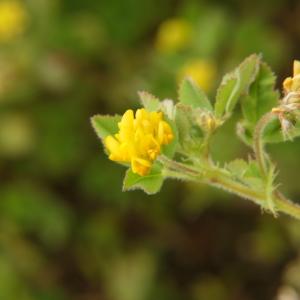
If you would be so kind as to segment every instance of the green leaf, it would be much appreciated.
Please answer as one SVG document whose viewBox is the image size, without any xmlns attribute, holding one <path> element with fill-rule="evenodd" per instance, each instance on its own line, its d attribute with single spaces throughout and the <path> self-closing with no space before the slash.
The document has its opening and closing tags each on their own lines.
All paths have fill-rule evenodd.
<svg viewBox="0 0 300 300">
<path fill-rule="evenodd" d="M 276 143 L 283 142 L 284 138 L 282 132 L 280 123 L 278 119 L 274 119 L 267 125 L 263 133 L 263 139 L 265 143 Z M 237 123 L 237 135 L 243 143 L 245 143 L 247 146 L 252 147 L 253 141 L 253 133 L 255 129 L 255 127 L 253 124 L 249 124 L 247 121 L 243 120 Z M 295 129 L 295 133 L 291 135 L 293 136 L 291 137 L 296 137 L 297 136 L 296 131 L 300 136 L 300 131 Z"/>
<path fill-rule="evenodd" d="M 140 98 L 142 104 L 146 110 L 151 111 L 158 111 L 160 108 L 160 102 L 158 98 L 149 93 L 145 91 L 140 91 L 142 92 L 138 92 L 138 94 Z"/>
<path fill-rule="evenodd" d="M 239 139 L 246 145 L 250 147 L 252 147 L 252 135 L 251 133 L 252 131 L 253 130 L 248 128 L 244 121 L 241 121 L 237 123 L 236 129 L 236 133 Z"/>
<path fill-rule="evenodd" d="M 266 198 L 266 202 L 264 206 L 264 208 L 268 209 L 275 217 L 277 215 L 277 211 L 276 206 L 273 199 L 274 187 L 274 183 L 277 175 L 275 166 L 272 164 L 271 163 L 266 179 L 265 186 Z"/>
<path fill-rule="evenodd" d="M 104 151 L 108 156 L 109 154 L 104 144 L 104 140 L 107 136 L 116 134 L 118 132 L 119 128 L 118 129 L 118 124 L 121 120 L 122 117 L 118 115 L 113 116 L 105 115 L 96 115 L 91 118 L 91 122 L 94 129 L 97 135 L 101 140 L 103 144 L 104 147 Z M 128 167 L 130 163 L 124 162 L 116 162 L 121 165 Z"/>
<path fill-rule="evenodd" d="M 237 159 L 230 162 L 226 165 L 226 167 L 231 173 L 234 177 L 242 178 L 244 175 L 248 167 L 248 163 L 245 160 L 241 159 Z"/>
<path fill-rule="evenodd" d="M 202 131 L 199 126 L 195 123 L 194 119 L 193 110 L 191 106 L 182 104 L 181 102 L 176 105 L 176 111 L 175 120 L 178 133 L 178 142 L 181 147 L 184 151 L 191 152 L 199 151 L 200 150 L 204 135 Z"/>
<path fill-rule="evenodd" d="M 250 162 L 248 164 L 248 168 L 246 169 L 245 176 L 248 177 L 261 177 L 261 172 L 259 167 L 256 161 L 254 160 L 250 160 Z"/>
<path fill-rule="evenodd" d="M 133 190 L 140 189 L 147 193 L 148 194 L 154 194 L 160 191 L 161 188 L 164 180 L 164 178 L 161 172 L 161 167 L 158 165 L 154 164 L 151 171 L 148 175 L 144 176 L 141 176 L 137 174 L 133 173 L 131 169 L 128 169 L 125 176 L 123 184 L 123 191 L 128 191 Z"/>
<path fill-rule="evenodd" d="M 103 139 L 109 135 L 112 135 L 118 132 L 118 122 L 120 122 L 121 118 L 121 116 L 117 115 L 113 116 L 103 115 L 96 115 L 91 118 L 91 122 L 94 129 L 99 138 L 103 140 Z"/>
<path fill-rule="evenodd" d="M 189 105 L 194 108 L 200 108 L 205 109 L 211 111 L 213 110 L 210 102 L 206 95 L 200 88 L 192 79 L 193 78 L 185 78 L 182 82 L 179 89 L 179 101 L 183 104 Z"/>
<path fill-rule="evenodd" d="M 258 166 L 256 162 L 251 160 L 252 161 L 248 162 L 242 159 L 236 159 L 236 160 L 229 162 L 226 166 L 226 168 L 235 179 L 238 180 L 245 185 L 252 188 L 256 190 L 263 190 L 264 186 L 264 182 L 261 176 L 259 167 Z"/>
<path fill-rule="evenodd" d="M 280 123 L 278 119 L 274 119 L 266 128 L 264 134 L 264 141 L 267 143 L 275 143 L 284 142 L 287 140 L 286 139 L 283 134 L 282 131 Z M 300 123 L 298 120 L 295 125 L 291 128 L 289 132 L 289 136 L 290 140 L 292 140 L 300 136 Z"/>
<path fill-rule="evenodd" d="M 169 99 L 164 99 L 160 104 L 160 110 L 167 116 L 169 120 L 174 120 L 175 116 L 175 106 L 173 100 Z"/>
<path fill-rule="evenodd" d="M 278 104 L 279 96 L 279 92 L 275 90 L 276 77 L 267 64 L 261 62 L 258 74 L 255 80 L 250 87 L 249 93 L 241 102 L 243 115 L 245 119 L 248 123 L 252 124 L 256 124 L 259 119 L 266 113 L 270 111 L 274 107 Z"/>
<path fill-rule="evenodd" d="M 251 187 L 256 190 L 264 190 L 265 184 L 265 182 L 261 175 L 260 169 L 256 161 L 253 160 L 248 163 L 248 167 L 245 171 L 244 178 L 243 176 L 243 181 Z"/>
<path fill-rule="evenodd" d="M 193 109 L 189 106 L 184 105 L 180 103 L 176 104 L 176 109 L 175 120 L 178 132 L 178 136 L 179 142 L 183 147 L 190 138 L 190 135 L 192 124 L 191 114 Z"/>
<path fill-rule="evenodd" d="M 265 143 L 276 143 L 283 142 L 284 140 L 284 136 L 283 136 L 280 122 L 278 118 L 274 118 L 266 127 L 263 134 L 263 139 Z"/>
<path fill-rule="evenodd" d="M 216 97 L 215 112 L 217 117 L 229 116 L 234 109 L 239 99 L 242 95 L 247 94 L 250 85 L 255 79 L 259 69 L 260 56 L 253 54 L 244 60 L 235 70 L 230 73 L 226 74 L 223 78 L 221 84 L 218 89 Z"/>
<path fill-rule="evenodd" d="M 282 132 L 281 125 L 278 119 L 279 118 L 274 118 L 266 127 L 263 134 L 263 139 L 265 143 L 276 143 L 285 142 L 286 140 Z M 254 126 L 248 123 L 244 120 L 240 122 L 239 121 L 237 128 L 237 134 L 240 139 L 247 145 L 251 147 L 251 146 L 253 142 L 253 136 Z M 290 139 L 292 139 L 296 138 L 300 136 L 300 122 L 296 122 L 295 126 L 291 129 L 289 133 Z"/>
</svg>

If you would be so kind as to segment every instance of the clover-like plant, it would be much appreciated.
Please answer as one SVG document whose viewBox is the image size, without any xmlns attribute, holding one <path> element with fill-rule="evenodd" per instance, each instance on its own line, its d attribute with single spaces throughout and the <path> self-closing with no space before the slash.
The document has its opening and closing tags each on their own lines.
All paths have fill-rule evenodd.
<svg viewBox="0 0 300 300">
<path fill-rule="evenodd" d="M 269 143 L 284 142 L 300 135 L 300 67 L 300 62 L 294 61 L 294 76 L 286 79 L 283 84 L 283 96 L 275 88 L 275 77 L 272 71 L 259 55 L 253 54 L 247 58 L 234 70 L 224 76 L 216 94 L 216 98 L 213 105 L 206 95 L 191 78 L 184 79 L 179 88 L 179 100 L 176 104 L 171 100 L 162 101 L 147 92 L 140 92 L 139 97 L 144 108 L 138 109 L 135 113 L 131 110 L 127 110 L 123 116 L 109 116 L 97 115 L 92 118 L 92 124 L 97 134 L 101 138 L 106 152 L 110 159 L 124 165 L 127 169 L 123 185 L 123 191 L 141 189 L 150 194 L 156 193 L 160 190 L 164 180 L 170 178 L 205 183 L 228 191 L 259 204 L 262 209 L 270 212 L 276 217 L 279 211 L 300 219 L 300 206 L 287 199 L 278 189 L 276 178 L 278 172 L 273 161 L 266 152 L 265 145 Z M 216 132 L 231 116 L 238 103 L 241 105 L 242 119 L 237 124 L 237 136 L 252 150 L 248 160 L 236 159 L 221 166 L 213 160 L 210 149 L 211 139 Z"/>
</svg>

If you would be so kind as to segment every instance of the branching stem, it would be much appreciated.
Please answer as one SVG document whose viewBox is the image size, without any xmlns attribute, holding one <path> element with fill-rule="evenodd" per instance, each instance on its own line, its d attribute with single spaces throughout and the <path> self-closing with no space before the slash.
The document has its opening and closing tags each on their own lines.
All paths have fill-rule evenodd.
<svg viewBox="0 0 300 300">
<path fill-rule="evenodd" d="M 165 160 L 164 161 L 164 157 L 161 161 L 165 166 L 166 168 L 170 170 L 169 177 L 178 178 L 186 180 L 195 181 L 219 188 L 227 191 L 237 195 L 248 200 L 250 200 L 259 205 L 265 208 L 266 200 L 266 196 L 265 191 L 261 190 L 255 190 L 233 179 L 221 168 L 213 167 L 209 170 L 205 170 L 205 177 L 202 171 L 197 171 L 189 166 L 169 159 Z M 300 205 L 294 203 L 288 199 L 279 192 L 275 191 L 272 195 L 272 200 L 278 211 L 289 215 L 300 220 Z"/>
</svg>

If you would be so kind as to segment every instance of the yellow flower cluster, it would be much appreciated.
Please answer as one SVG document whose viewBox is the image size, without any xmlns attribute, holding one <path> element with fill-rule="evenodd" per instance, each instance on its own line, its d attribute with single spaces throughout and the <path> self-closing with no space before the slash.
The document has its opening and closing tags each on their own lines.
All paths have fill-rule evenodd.
<svg viewBox="0 0 300 300">
<path fill-rule="evenodd" d="M 217 72 L 216 65 L 212 62 L 208 60 L 199 59 L 195 59 L 190 61 L 189 61 L 185 64 L 179 69 L 177 77 L 178 81 L 179 82 L 183 80 L 183 78 L 187 77 L 191 77 L 205 92 L 209 92 L 212 88 L 216 78 L 217 74 Z"/>
<path fill-rule="evenodd" d="M 163 53 L 175 52 L 184 48 L 190 43 L 191 37 L 191 25 L 186 21 L 182 19 L 178 19 L 174 18 L 175 19 L 170 19 L 163 22 L 159 28 L 156 40 L 156 46 L 157 50 Z"/>
<path fill-rule="evenodd" d="M 26 27 L 27 15 L 24 7 L 21 2 L 13 0 L 0 1 L 0 41 L 7 41 L 22 33 Z"/>
<path fill-rule="evenodd" d="M 114 135 L 107 136 L 105 140 L 105 145 L 109 153 L 109 159 L 114 161 L 131 163 L 131 167 L 133 172 L 142 176 L 147 175 L 151 168 L 153 162 L 157 157 L 161 151 L 161 147 L 170 143 L 173 139 L 173 135 L 171 127 L 167 122 L 163 120 L 163 112 L 149 112 L 144 109 L 138 109 L 135 114 L 132 110 L 127 110 L 118 124 L 119 132 Z"/>
<path fill-rule="evenodd" d="M 295 60 L 293 66 L 293 77 L 289 77 L 284 80 L 283 85 L 284 89 L 286 93 L 293 92 L 299 92 L 300 90 L 300 61 Z"/>
</svg>

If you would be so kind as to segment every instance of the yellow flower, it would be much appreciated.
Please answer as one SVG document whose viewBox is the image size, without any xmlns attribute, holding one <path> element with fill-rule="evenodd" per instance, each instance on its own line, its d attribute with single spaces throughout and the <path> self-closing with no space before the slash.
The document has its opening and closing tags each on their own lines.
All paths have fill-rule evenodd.
<svg viewBox="0 0 300 300">
<path fill-rule="evenodd" d="M 191 25 L 186 21 L 182 19 L 178 19 L 174 18 L 175 19 L 170 19 L 165 21 L 160 25 L 157 36 L 156 41 L 156 46 L 157 50 L 163 53 L 174 52 L 182 49 L 186 47 L 186 45 L 190 42 L 191 38 Z"/>
<path fill-rule="evenodd" d="M 142 176 L 147 175 L 151 168 L 153 162 L 161 152 L 161 147 L 170 143 L 173 139 L 173 135 L 171 127 L 167 122 L 163 120 L 163 112 L 149 112 L 144 109 L 138 109 L 135 114 L 132 110 L 127 110 L 118 124 L 119 132 L 114 135 L 107 136 L 105 140 L 105 145 L 109 153 L 109 159 L 114 161 L 131 163 L 131 167 L 133 172 Z"/>
<path fill-rule="evenodd" d="M 215 64 L 213 62 L 206 60 L 196 59 L 188 62 L 182 66 L 178 73 L 178 74 L 177 78 L 179 82 L 184 78 L 187 77 L 191 77 L 205 92 L 209 92 L 212 88 L 214 82 L 216 78 L 217 72 Z"/>
<path fill-rule="evenodd" d="M 22 33 L 26 26 L 26 22 L 27 16 L 24 7 L 22 3 L 14 0 L 8 0 L 0 2 L 0 41 L 7 41 Z"/>
<path fill-rule="evenodd" d="M 300 61 L 296 60 L 294 60 L 293 69 L 293 77 L 289 77 L 285 79 L 283 83 L 284 91 L 287 93 L 292 92 L 296 92 L 300 91 Z"/>
</svg>

